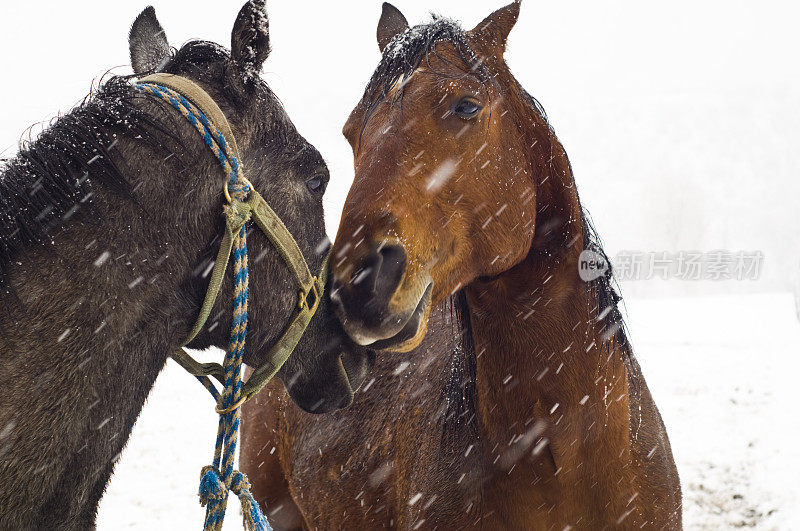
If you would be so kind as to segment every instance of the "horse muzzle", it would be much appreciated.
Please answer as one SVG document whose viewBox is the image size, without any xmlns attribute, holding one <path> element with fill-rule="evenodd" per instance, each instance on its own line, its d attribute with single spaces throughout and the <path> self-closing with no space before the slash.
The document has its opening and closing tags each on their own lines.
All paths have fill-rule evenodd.
<svg viewBox="0 0 800 531">
<path fill-rule="evenodd" d="M 416 345 L 424 334 L 431 303 L 432 283 L 428 274 L 418 273 L 411 278 L 407 267 L 408 259 L 404 247 L 397 242 L 374 247 L 357 258 L 355 268 L 349 268 L 347 278 L 334 274 L 331 295 L 331 301 L 346 333 L 357 343 L 375 350 L 407 350 L 403 348 L 412 342 Z"/>
</svg>

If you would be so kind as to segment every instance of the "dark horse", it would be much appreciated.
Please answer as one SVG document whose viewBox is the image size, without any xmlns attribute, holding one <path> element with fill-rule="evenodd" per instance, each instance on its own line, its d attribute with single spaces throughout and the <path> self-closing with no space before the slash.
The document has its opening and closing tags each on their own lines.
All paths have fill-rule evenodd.
<svg viewBox="0 0 800 531">
<path fill-rule="evenodd" d="M 254 482 L 254 493 L 280 526 L 313 529 L 427 528 L 543 529 L 681 528 L 681 488 L 664 426 L 628 342 L 610 272 L 599 267 L 583 280 L 579 274 L 580 256 L 607 261 L 587 216 L 582 210 L 568 158 L 537 102 L 518 84 L 503 60 L 506 38 L 519 15 L 518 2 L 494 12 L 470 32 L 443 18 L 409 29 L 403 14 L 385 3 L 377 35 L 384 57 L 343 130 L 355 153 L 355 181 L 347 199 L 330 262 L 343 328 L 360 343 L 389 351 L 378 356 L 374 377 L 349 409 L 316 419 L 294 408 L 277 386 L 261 396 L 247 429 L 241 463 Z"/>
<path fill-rule="evenodd" d="M 111 77 L 80 106 L 55 122 L 4 166 L 0 180 L 0 264 L 3 290 L 0 329 L 0 529 L 93 529 L 97 506 L 144 401 L 168 357 L 185 338 L 199 311 L 223 228 L 223 177 L 218 163 L 189 122 L 169 106 L 136 90 L 128 77 Z M 191 41 L 173 53 L 151 7 L 135 20 L 130 35 L 131 60 L 136 75 L 157 71 L 182 75 L 201 85 L 222 108 L 240 145 L 245 175 L 280 216 L 296 239 L 312 270 L 319 270 L 329 246 L 324 230 L 322 198 L 329 174 L 319 153 L 296 130 L 276 97 L 258 75 L 270 47 L 264 1 L 252 0 L 242 8 L 233 27 L 231 52 L 213 42 Z M 320 412 L 347 405 L 366 374 L 367 352 L 348 340 L 324 301 L 302 341 L 279 375 L 300 407 Z M 256 368 L 291 317 L 299 296 L 287 266 L 260 231 L 250 231 L 250 330 L 244 362 Z M 227 346 L 233 281 L 228 277 L 206 328 L 189 346 L 198 349 Z"/>
</svg>

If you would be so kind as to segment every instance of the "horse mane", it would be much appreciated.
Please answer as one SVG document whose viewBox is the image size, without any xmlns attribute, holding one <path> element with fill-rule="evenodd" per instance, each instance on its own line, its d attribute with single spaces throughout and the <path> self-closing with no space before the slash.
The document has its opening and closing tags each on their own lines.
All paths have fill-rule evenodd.
<svg viewBox="0 0 800 531">
<path fill-rule="evenodd" d="M 180 140 L 152 116 L 143 110 L 141 100 L 144 96 L 131 84 L 132 74 L 103 79 L 75 108 L 51 122 L 35 140 L 21 140 L 19 150 L 14 157 L 0 161 L 0 283 L 3 283 L 6 266 L 29 246 L 54 242 L 61 227 L 73 217 L 92 222 L 93 215 L 92 183 L 100 184 L 122 199 L 136 202 L 136 183 L 128 182 L 115 159 L 115 147 L 120 137 L 133 138 L 146 143 L 159 151 L 170 153 L 163 141 L 168 138 L 180 145 Z M 207 41 L 191 41 L 174 53 L 167 66 L 167 70 L 188 69 L 200 76 L 209 77 L 209 71 L 215 77 L 223 73 L 209 68 L 210 63 L 226 64 L 229 54 L 224 48 Z"/>
<path fill-rule="evenodd" d="M 0 278 L 11 260 L 26 247 L 35 244 L 54 241 L 56 230 L 73 217 L 92 212 L 92 194 L 90 183 L 95 181 L 105 186 L 115 194 L 128 200 L 134 200 L 134 188 L 124 177 L 112 154 L 120 136 L 152 138 L 156 123 L 133 103 L 139 93 L 130 85 L 128 76 L 113 76 L 95 89 L 77 106 L 51 123 L 35 140 L 21 141 L 18 153 L 0 168 Z"/>
<path fill-rule="evenodd" d="M 605 341 L 612 343 L 621 349 L 624 357 L 633 357 L 633 350 L 628 338 L 627 326 L 619 308 L 622 298 L 619 292 L 619 286 L 613 274 L 613 267 L 605 251 L 592 219 L 587 210 L 581 207 L 581 217 L 583 228 L 584 249 L 589 250 L 601 256 L 608 266 L 607 270 L 595 280 L 586 283 L 596 302 L 596 307 L 592 309 L 592 314 L 596 315 L 597 322 L 601 324 L 601 332 Z"/>
<path fill-rule="evenodd" d="M 380 62 L 367 84 L 360 105 L 366 109 L 363 120 L 362 129 L 380 101 L 392 94 L 393 102 L 402 100 L 404 87 L 401 81 L 408 78 L 423 62 L 427 62 L 431 52 L 446 63 L 447 59 L 436 53 L 435 46 L 438 42 L 446 41 L 454 45 L 457 53 L 465 65 L 481 80 L 485 82 L 490 79 L 490 74 L 478 56 L 469 45 L 464 30 L 456 21 L 433 14 L 431 23 L 417 25 L 398 34 L 386 45 Z"/>
<path fill-rule="evenodd" d="M 613 274 L 613 267 L 604 249 L 591 217 L 586 209 L 581 206 L 581 218 L 583 233 L 584 249 L 589 250 L 601 256 L 607 267 L 606 271 L 599 277 L 589 282 L 585 282 L 591 300 L 597 303 L 589 311 L 599 325 L 603 344 L 599 346 L 602 352 L 607 352 L 610 357 L 615 348 L 619 349 L 622 362 L 627 369 L 630 398 L 631 428 L 633 433 L 637 433 L 642 421 L 642 412 L 640 407 L 641 393 L 640 384 L 642 380 L 640 367 L 635 357 L 632 345 L 629 340 L 627 325 L 620 310 L 620 303 L 624 304 L 617 281 Z"/>
<path fill-rule="evenodd" d="M 442 395 L 446 406 L 443 415 L 443 442 L 446 443 L 443 449 L 453 448 L 454 439 L 465 437 L 474 442 L 478 439 L 476 411 L 477 387 L 476 389 L 477 361 L 471 321 L 466 295 L 463 288 L 445 301 L 445 318 L 451 325 L 452 352 L 448 364 L 449 370 L 448 381 Z"/>
</svg>

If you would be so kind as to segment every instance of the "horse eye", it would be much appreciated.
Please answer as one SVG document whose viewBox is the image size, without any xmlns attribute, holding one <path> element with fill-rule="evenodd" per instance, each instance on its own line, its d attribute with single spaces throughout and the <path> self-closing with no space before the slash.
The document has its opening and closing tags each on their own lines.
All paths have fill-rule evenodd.
<svg viewBox="0 0 800 531">
<path fill-rule="evenodd" d="M 320 175 L 316 175 L 306 181 L 306 186 L 312 193 L 321 195 L 324 191 L 325 187 L 325 183 L 324 178 Z"/>
<path fill-rule="evenodd" d="M 466 119 L 473 118 L 483 108 L 477 103 L 470 99 L 460 99 L 453 107 L 452 110 L 453 114 Z"/>
</svg>

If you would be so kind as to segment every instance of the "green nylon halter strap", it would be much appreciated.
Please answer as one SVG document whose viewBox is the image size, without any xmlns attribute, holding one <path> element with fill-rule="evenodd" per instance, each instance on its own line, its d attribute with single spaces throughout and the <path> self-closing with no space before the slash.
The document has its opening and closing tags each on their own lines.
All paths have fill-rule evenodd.
<svg viewBox="0 0 800 531">
<path fill-rule="evenodd" d="M 259 194 L 251 194 L 247 202 L 251 204 L 253 216 L 257 225 L 267 236 L 278 251 L 286 264 L 291 270 L 299 286 L 303 289 L 310 289 L 315 279 L 311 274 L 304 258 L 296 242 L 279 217 Z"/>
<path fill-rule="evenodd" d="M 200 363 L 193 359 L 183 348 L 194 339 L 204 326 L 211 312 L 221 287 L 232 250 L 233 242 L 233 237 L 250 216 L 248 205 L 237 201 L 226 209 L 226 215 L 225 232 L 216 258 L 211 277 L 202 306 L 194 325 L 179 349 L 172 354 L 173 359 L 190 373 L 196 376 L 213 376 L 223 384 L 223 367 L 217 363 Z M 253 190 L 250 194 L 256 194 Z"/>
<path fill-rule="evenodd" d="M 206 323 L 220 290 L 232 249 L 233 235 L 252 217 L 261 231 L 267 236 L 294 275 L 299 285 L 299 294 L 296 312 L 281 336 L 269 350 L 262 365 L 256 369 L 243 386 L 241 397 L 246 401 L 263 388 L 269 380 L 275 376 L 291 354 L 308 326 L 318 307 L 323 293 L 326 280 L 328 257 L 325 258 L 319 277 L 312 276 L 305 260 L 293 237 L 280 219 L 255 190 L 251 190 L 248 200 L 244 202 L 234 200 L 226 209 L 226 227 L 203 304 L 193 327 L 180 348 L 170 356 L 188 372 L 198 378 L 211 376 L 223 383 L 223 367 L 217 363 L 199 363 L 182 348 L 194 339 Z"/>
</svg>

